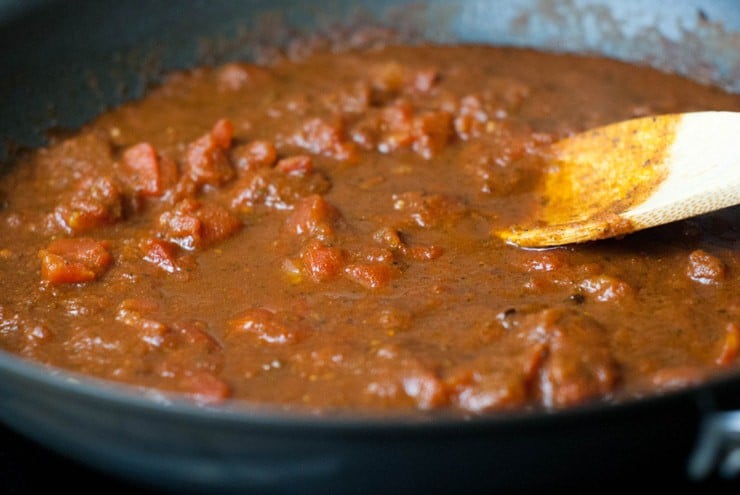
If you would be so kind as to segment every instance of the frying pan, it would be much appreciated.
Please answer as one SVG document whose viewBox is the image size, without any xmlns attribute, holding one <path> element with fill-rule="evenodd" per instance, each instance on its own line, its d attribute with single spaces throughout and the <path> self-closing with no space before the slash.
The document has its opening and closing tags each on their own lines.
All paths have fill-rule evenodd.
<svg viewBox="0 0 740 495">
<path fill-rule="evenodd" d="M 372 417 L 280 413 L 269 408 L 235 402 L 216 408 L 197 406 L 169 395 L 117 385 L 30 363 L 0 351 L 0 421 L 66 456 L 121 477 L 177 491 L 296 493 L 405 493 L 419 491 L 468 493 L 598 487 L 617 481 L 653 480 L 666 482 L 715 476 L 736 476 L 740 469 L 740 376 L 728 377 L 697 387 L 611 405 L 596 404 L 555 412 L 528 412 L 467 419 L 444 415 Z M 8 159 L 19 148 L 42 144 L 48 128 L 76 128 L 107 107 L 138 96 L 165 72 L 197 64 L 258 57 L 260 47 L 283 45 L 294 36 L 340 26 L 374 25 L 392 27 L 405 36 L 439 42 L 476 42 L 532 46 L 551 50 L 596 53 L 651 65 L 740 92 L 740 1 L 680 0 L 665 3 L 646 0 L 585 0 L 321 1 L 166 1 L 30 0 L 0 3 L 0 159 Z"/>
</svg>

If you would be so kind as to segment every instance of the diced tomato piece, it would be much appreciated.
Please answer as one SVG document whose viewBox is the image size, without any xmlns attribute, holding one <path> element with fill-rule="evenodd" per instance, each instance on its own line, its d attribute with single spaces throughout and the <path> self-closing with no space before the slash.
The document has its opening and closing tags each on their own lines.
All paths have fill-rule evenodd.
<svg viewBox="0 0 740 495">
<path fill-rule="evenodd" d="M 480 374 L 475 379 L 471 378 L 456 386 L 456 403 L 463 409 L 477 413 L 512 410 L 523 406 L 527 400 L 527 390 L 526 385 L 519 372 L 507 369 L 500 371 Z"/>
<path fill-rule="evenodd" d="M 231 390 L 227 383 L 212 373 L 205 371 L 199 371 L 184 377 L 180 381 L 180 386 L 184 391 L 187 394 L 197 401 L 206 404 L 210 404 L 222 402 L 231 396 Z"/>
<path fill-rule="evenodd" d="M 394 93 L 401 90 L 406 80 L 406 70 L 400 63 L 393 61 L 384 63 L 371 68 L 371 78 L 373 86 L 379 90 Z"/>
<path fill-rule="evenodd" d="M 229 322 L 229 330 L 226 338 L 236 338 L 242 335 L 251 335 L 266 343 L 275 345 L 292 344 L 298 342 L 307 336 L 309 330 L 300 317 L 288 312 L 274 312 L 265 308 L 253 308 L 243 312 Z"/>
<path fill-rule="evenodd" d="M 114 223 L 122 217 L 122 206 L 120 189 L 110 177 L 90 177 L 82 180 L 78 185 L 68 201 L 58 206 L 55 212 L 59 222 L 66 230 L 76 233 L 84 232 L 96 228 Z"/>
<path fill-rule="evenodd" d="M 359 114 L 366 112 L 371 105 L 372 101 L 372 90 L 369 84 L 363 81 L 357 81 L 352 87 L 339 93 L 339 112 Z"/>
<path fill-rule="evenodd" d="M 725 278 L 726 272 L 726 268 L 723 262 L 718 258 L 703 250 L 695 250 L 689 256 L 689 261 L 686 273 L 693 281 L 703 284 L 718 284 Z"/>
<path fill-rule="evenodd" d="M 219 121 L 211 132 L 206 134 L 190 144 L 187 149 L 185 159 L 185 174 L 197 185 L 205 185 L 218 186 L 230 180 L 234 174 L 227 152 L 231 142 L 233 130 L 230 123 L 222 123 L 227 121 Z"/>
<path fill-rule="evenodd" d="M 134 311 L 140 313 L 154 313 L 160 310 L 160 304 L 155 299 L 137 298 L 130 298 L 122 301 L 118 306 L 118 310 Z"/>
<path fill-rule="evenodd" d="M 520 263 L 523 269 L 528 272 L 549 272 L 561 269 L 567 266 L 566 255 L 564 251 L 558 251 L 550 250 L 548 251 L 522 251 L 521 255 L 523 258 Z"/>
<path fill-rule="evenodd" d="M 310 242 L 301 252 L 301 258 L 306 269 L 313 280 L 319 282 L 329 280 L 337 276 L 341 271 L 344 257 L 341 249 L 327 246 L 319 241 L 315 240 Z"/>
<path fill-rule="evenodd" d="M 373 237 L 375 241 L 386 246 L 391 249 L 402 249 L 405 245 L 398 230 L 387 226 L 380 229 L 373 234 Z"/>
<path fill-rule="evenodd" d="M 196 213 L 201 223 L 200 237 L 203 243 L 210 243 L 222 240 L 227 238 L 241 228 L 241 221 L 226 209 L 214 203 L 205 203 Z"/>
<path fill-rule="evenodd" d="M 404 249 L 406 255 L 412 259 L 418 261 L 424 261 L 433 260 L 440 257 L 444 252 L 443 248 L 438 246 L 433 245 L 429 246 L 412 246 Z"/>
<path fill-rule="evenodd" d="M 490 120 L 483 106 L 482 98 L 478 95 L 469 95 L 461 98 L 458 114 L 454 121 L 454 128 L 459 137 L 464 140 L 478 136 L 484 132 L 486 123 Z"/>
<path fill-rule="evenodd" d="M 201 221 L 195 214 L 200 205 L 196 200 L 188 199 L 180 202 L 172 209 L 161 214 L 158 221 L 159 225 L 159 230 L 165 239 L 177 244 L 185 249 L 192 250 L 201 243 L 200 233 L 201 231 Z"/>
<path fill-rule="evenodd" d="M 511 410 L 523 407 L 529 399 L 529 388 L 536 378 L 548 349 L 541 343 L 528 344 L 522 341 L 523 347 L 511 352 L 485 354 L 458 364 L 447 374 L 445 381 L 454 399 L 461 408 L 476 413 Z"/>
<path fill-rule="evenodd" d="M 413 81 L 413 88 L 417 91 L 424 93 L 431 91 L 431 90 L 440 79 L 440 75 L 438 70 L 434 68 L 428 68 L 417 72 L 414 76 Z"/>
<path fill-rule="evenodd" d="M 414 109 L 407 100 L 399 100 L 383 109 L 381 116 L 383 127 L 385 131 L 378 147 L 380 152 L 389 152 L 398 148 L 411 146 L 414 151 L 428 159 L 440 152 L 448 143 L 454 135 L 453 116 L 449 112 L 443 111 L 425 112 L 414 116 Z"/>
<path fill-rule="evenodd" d="M 382 126 L 385 131 L 378 146 L 379 151 L 386 153 L 390 152 L 398 148 L 410 146 L 413 142 L 412 126 L 413 124 L 413 109 L 410 103 L 405 100 L 398 100 L 394 104 L 384 108 L 381 115 Z"/>
<path fill-rule="evenodd" d="M 159 239 L 153 238 L 143 239 L 140 245 L 141 249 L 144 253 L 143 259 L 157 266 L 167 272 L 172 273 L 179 270 L 176 260 L 176 255 L 177 245 L 173 243 Z"/>
<path fill-rule="evenodd" d="M 261 168 L 271 167 L 277 160 L 277 150 L 275 146 L 271 141 L 261 140 L 256 140 L 245 145 L 239 146 L 232 151 L 232 155 L 235 165 L 240 172 L 244 172 Z"/>
<path fill-rule="evenodd" d="M 353 142 L 360 147 L 367 150 L 377 149 L 384 152 L 380 144 L 381 134 L 383 127 L 380 114 L 368 114 L 363 116 L 360 120 L 353 125 L 349 133 Z"/>
<path fill-rule="evenodd" d="M 143 142 L 128 148 L 123 154 L 123 162 L 122 160 L 123 171 L 128 182 L 131 183 L 134 189 L 145 194 L 157 194 L 159 188 L 158 180 L 159 162 L 155 148 L 149 143 Z"/>
<path fill-rule="evenodd" d="M 390 249 L 380 246 L 375 246 L 369 245 L 353 250 L 352 255 L 352 259 L 357 262 L 374 263 L 392 263 L 395 258 L 393 253 Z"/>
<path fill-rule="evenodd" d="M 413 149 L 423 157 L 428 159 L 441 152 L 450 140 L 453 134 L 452 115 L 444 111 L 437 111 L 435 112 L 426 112 L 414 118 L 412 134 L 413 136 Z"/>
<path fill-rule="evenodd" d="M 221 345 L 208 331 L 208 326 L 205 322 L 197 320 L 188 320 L 173 324 L 173 329 L 177 332 L 184 343 L 208 350 L 220 349 Z"/>
<path fill-rule="evenodd" d="M 581 289 L 595 297 L 599 301 L 604 302 L 621 299 L 632 294 L 633 292 L 630 286 L 625 282 L 615 277 L 604 275 L 592 277 L 584 279 L 580 284 Z"/>
<path fill-rule="evenodd" d="M 399 99 L 392 104 L 384 108 L 382 112 L 383 121 L 387 129 L 391 131 L 410 131 L 413 119 L 413 108 L 410 102 L 405 99 Z"/>
<path fill-rule="evenodd" d="M 121 170 L 125 180 L 135 193 L 150 196 L 161 196 L 166 189 L 174 185 L 177 181 L 178 170 L 175 162 L 165 157 L 160 158 L 151 144 L 144 142 L 128 148 L 123 154 Z"/>
<path fill-rule="evenodd" d="M 313 161 L 309 155 L 297 155 L 282 159 L 276 164 L 276 169 L 287 174 L 305 176 L 311 174 L 313 171 Z"/>
<path fill-rule="evenodd" d="M 159 159 L 159 171 L 158 186 L 159 190 L 157 194 L 159 195 L 163 194 L 166 190 L 174 186 L 178 182 L 179 174 L 178 167 L 175 161 L 162 155 Z"/>
<path fill-rule="evenodd" d="M 183 200 L 175 206 L 172 210 L 162 213 L 159 218 L 159 229 L 164 238 L 188 250 L 227 238 L 241 227 L 241 223 L 238 218 L 219 205 L 210 203 L 202 204 L 195 200 Z"/>
<path fill-rule="evenodd" d="M 402 380 L 404 392 L 416 402 L 417 407 L 423 410 L 427 410 L 441 407 L 449 403 L 448 394 L 443 382 L 432 372 L 419 366 L 419 369 L 413 369 L 408 370 Z"/>
<path fill-rule="evenodd" d="M 364 392 L 387 400 L 397 400 L 405 396 L 412 400 L 419 409 L 428 410 L 438 408 L 449 404 L 448 386 L 437 376 L 436 371 L 431 367 L 408 355 L 399 347 L 387 344 L 377 348 L 377 356 L 385 358 L 389 361 L 385 363 L 378 362 L 374 370 L 372 379 L 367 385 Z"/>
<path fill-rule="evenodd" d="M 560 407 L 578 404 L 594 398 L 603 396 L 616 386 L 617 380 L 618 368 L 612 352 L 607 334 L 599 323 L 585 313 L 564 310 L 560 308 L 549 308 L 522 318 L 520 329 L 526 329 L 540 341 L 546 341 L 548 348 L 548 358 L 541 362 L 541 380 L 539 386 L 543 404 L 549 407 Z"/>
<path fill-rule="evenodd" d="M 161 347 L 165 344 L 170 332 L 169 326 L 153 318 L 150 314 L 158 312 L 159 306 L 155 300 L 141 299 L 125 299 L 119 304 L 116 314 L 116 321 L 128 326 L 137 332 L 139 338 L 150 347 L 155 348 Z"/>
<path fill-rule="evenodd" d="M 345 267 L 345 272 L 350 279 L 366 288 L 373 289 L 387 286 L 392 278 L 394 270 L 388 264 L 351 264 Z"/>
<path fill-rule="evenodd" d="M 317 195 L 313 195 L 303 199 L 297 203 L 295 209 L 286 222 L 289 231 L 296 234 L 323 235 L 330 234 L 333 230 L 333 224 L 340 216 L 339 210 L 322 197 Z"/>
<path fill-rule="evenodd" d="M 313 153 L 320 154 L 342 161 L 349 161 L 355 158 L 356 154 L 356 148 L 353 142 L 344 139 L 344 124 L 341 118 L 335 119 L 332 123 L 328 123 L 323 120 L 317 118 L 310 120 L 304 124 L 301 130 L 294 135 L 293 143 Z"/>
<path fill-rule="evenodd" d="M 166 201 L 169 203 L 174 203 L 185 200 L 195 200 L 197 196 L 200 185 L 195 181 L 185 172 L 179 179 L 171 190 L 167 192 Z"/>
<path fill-rule="evenodd" d="M 211 131 L 211 135 L 215 144 L 223 150 L 227 150 L 231 148 L 234 131 L 234 127 L 231 121 L 227 119 L 219 119 L 214 125 Z"/>
<path fill-rule="evenodd" d="M 96 276 L 95 272 L 84 264 L 78 263 L 70 263 L 61 256 L 41 250 L 40 254 L 42 262 L 42 278 L 45 280 L 55 284 L 87 282 L 95 280 Z"/>
<path fill-rule="evenodd" d="M 80 283 L 93 281 L 103 274 L 112 262 L 108 242 L 85 238 L 59 239 L 52 241 L 46 249 L 39 252 L 41 260 L 41 271 L 43 279 L 53 284 Z"/>
<path fill-rule="evenodd" d="M 315 172 L 307 175 L 285 173 L 275 168 L 259 168 L 245 173 L 230 189 L 230 205 L 233 211 L 249 212 L 257 206 L 262 205 L 275 210 L 294 210 L 297 204 L 305 198 L 327 192 L 331 186 L 330 182 L 323 174 Z"/>
<path fill-rule="evenodd" d="M 268 198 L 275 201 L 280 204 L 282 198 L 277 194 L 270 195 L 271 192 L 279 192 L 274 188 L 270 188 L 270 179 L 274 169 L 263 169 L 247 173 L 237 181 L 231 189 L 232 193 L 230 205 L 232 209 L 242 212 L 251 212 L 253 208 L 257 205 L 266 203 Z"/>
<path fill-rule="evenodd" d="M 392 195 L 394 210 L 402 214 L 407 222 L 426 228 L 453 222 L 465 214 L 468 209 L 460 199 L 451 196 L 440 194 L 429 194 L 415 191 Z"/>
</svg>

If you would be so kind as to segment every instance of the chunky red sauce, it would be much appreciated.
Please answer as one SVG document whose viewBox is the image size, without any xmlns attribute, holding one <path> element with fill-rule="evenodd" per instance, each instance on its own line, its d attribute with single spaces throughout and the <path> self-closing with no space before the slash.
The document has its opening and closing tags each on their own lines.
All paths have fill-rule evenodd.
<svg viewBox="0 0 740 495">
<path fill-rule="evenodd" d="M 506 246 L 491 233 L 523 220 L 535 207 L 549 143 L 577 131 L 634 116 L 693 110 L 740 110 L 740 97 L 651 70 L 602 59 L 551 55 L 524 50 L 464 46 L 460 47 L 393 47 L 361 53 L 315 54 L 300 62 L 282 62 L 266 68 L 239 63 L 175 75 L 144 99 L 106 113 L 74 135 L 28 155 L 5 174 L 0 185 L 0 347 L 36 361 L 121 382 L 182 392 L 200 401 L 215 402 L 230 397 L 291 408 L 364 411 L 449 409 L 475 413 L 540 407 L 560 408 L 597 400 L 618 400 L 696 383 L 739 367 L 740 325 L 740 257 L 737 208 L 615 240 L 539 251 Z"/>
</svg>

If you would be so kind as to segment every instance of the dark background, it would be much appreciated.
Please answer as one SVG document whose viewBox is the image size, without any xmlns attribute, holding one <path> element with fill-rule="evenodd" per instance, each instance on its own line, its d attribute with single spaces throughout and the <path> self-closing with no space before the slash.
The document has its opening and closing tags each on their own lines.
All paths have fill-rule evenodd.
<svg viewBox="0 0 740 495">
<path fill-rule="evenodd" d="M 0 425 L 0 492 L 4 495 L 27 495 L 48 492 L 50 483 L 55 488 L 67 487 L 83 493 L 103 493 L 107 495 L 130 494 L 153 495 L 164 492 L 109 476 L 88 468 L 54 453 Z M 631 480 L 607 486 L 598 487 L 598 491 L 585 489 L 583 493 L 632 495 L 634 493 L 645 493 L 648 489 L 660 494 L 681 493 L 709 495 L 716 494 L 731 494 L 736 495 L 740 493 L 740 479 L 727 481 L 714 479 L 706 482 L 698 483 L 682 480 L 644 480 L 640 481 Z"/>
<path fill-rule="evenodd" d="M 119 480 L 89 469 L 54 453 L 19 435 L 0 424 L 0 493 L 4 495 L 25 495 L 47 493 L 52 490 L 64 487 L 85 493 L 103 493 L 107 495 L 130 494 L 154 494 L 158 492 L 143 487 Z"/>
</svg>

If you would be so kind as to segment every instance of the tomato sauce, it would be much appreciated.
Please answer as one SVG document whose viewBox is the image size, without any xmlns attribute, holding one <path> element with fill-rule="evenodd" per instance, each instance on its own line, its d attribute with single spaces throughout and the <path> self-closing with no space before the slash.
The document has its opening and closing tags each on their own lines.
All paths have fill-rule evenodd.
<svg viewBox="0 0 740 495">
<path fill-rule="evenodd" d="M 109 111 L 72 135 L 25 155 L 2 176 L 0 191 L 0 348 L 35 361 L 128 384 L 182 393 L 200 402 L 215 403 L 232 398 L 289 409 L 382 411 L 449 410 L 477 414 L 538 408 L 557 409 L 595 401 L 617 401 L 698 383 L 740 369 L 740 257 L 737 208 L 612 240 L 545 250 L 526 250 L 504 244 L 493 233 L 526 219 L 537 209 L 550 143 L 579 131 L 631 117 L 694 110 L 740 110 L 740 97 L 647 68 L 604 59 L 481 46 L 392 46 L 377 50 L 311 54 L 302 60 L 262 66 L 240 63 L 176 73 L 142 99 Z"/>
</svg>

